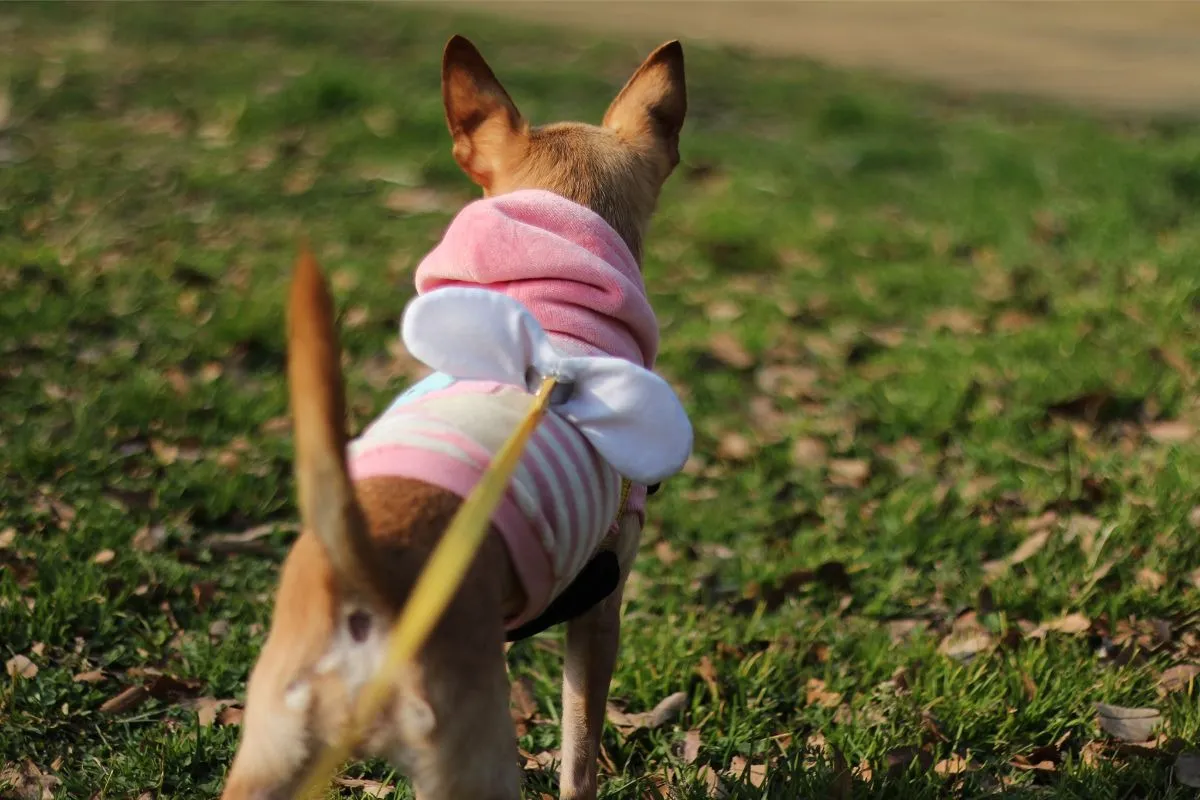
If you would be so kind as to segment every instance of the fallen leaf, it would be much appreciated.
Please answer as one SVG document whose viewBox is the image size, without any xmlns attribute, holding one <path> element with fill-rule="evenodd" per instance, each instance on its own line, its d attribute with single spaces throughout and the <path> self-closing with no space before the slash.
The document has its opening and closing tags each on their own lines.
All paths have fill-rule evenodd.
<svg viewBox="0 0 1200 800">
<path fill-rule="evenodd" d="M 733 302 L 727 299 L 721 299 L 708 304 L 705 309 L 705 315 L 712 320 L 722 322 L 731 322 L 742 316 L 743 312 L 740 306 Z"/>
<path fill-rule="evenodd" d="M 977 615 L 972 611 L 960 615 L 953 624 L 950 632 L 939 645 L 938 651 L 949 657 L 961 660 L 966 660 L 991 647 L 994 641 L 992 636 L 978 621 Z"/>
<path fill-rule="evenodd" d="M 244 714 L 244 708 L 240 705 L 231 704 L 224 708 L 217 716 L 217 724 L 224 726 L 233 726 L 240 725 Z"/>
<path fill-rule="evenodd" d="M 717 673 L 711 659 L 706 655 L 701 657 L 696 669 L 697 674 L 701 677 L 708 689 L 714 702 L 719 702 L 720 698 L 719 684 L 717 678 Z"/>
<path fill-rule="evenodd" d="M 820 377 L 819 372 L 813 368 L 794 365 L 770 365 L 762 368 L 756 372 L 755 381 L 758 388 L 763 392 L 769 395 L 794 399 L 810 396 Z"/>
<path fill-rule="evenodd" d="M 697 729 L 690 729 L 685 735 L 682 753 L 682 758 L 684 763 L 689 764 L 694 763 L 699 755 L 701 744 L 701 732 Z"/>
<path fill-rule="evenodd" d="M 411 188 L 397 188 L 388 193 L 384 199 L 383 204 L 390 211 L 407 214 L 424 214 L 451 211 L 455 208 L 456 203 L 453 197 L 433 189 L 417 187 Z"/>
<path fill-rule="evenodd" d="M 967 334 L 976 333 L 981 330 L 980 320 L 972 313 L 960 308 L 947 308 L 936 311 L 928 316 L 926 320 L 926 328 L 930 330 L 946 329 L 957 334 Z"/>
<path fill-rule="evenodd" d="M 967 759 L 957 755 L 952 755 L 937 762 L 933 767 L 933 771 L 937 774 L 944 776 L 949 776 L 958 775 L 973 769 L 974 765 Z"/>
<path fill-rule="evenodd" d="M 1138 585 L 1149 592 L 1156 593 L 1161 590 L 1166 583 L 1166 577 L 1160 573 L 1148 568 L 1140 568 L 1137 574 L 1136 579 Z"/>
<path fill-rule="evenodd" d="M 336 777 L 333 782 L 337 785 L 344 788 L 357 789 L 364 795 L 368 797 L 379 798 L 389 797 L 395 790 L 396 786 L 369 779 Z"/>
<path fill-rule="evenodd" d="M 231 623 L 227 620 L 216 620 L 210 624 L 208 631 L 210 637 L 215 640 L 220 640 L 225 638 L 228 634 L 231 628 Z"/>
<path fill-rule="evenodd" d="M 1161 421 L 1147 425 L 1147 433 L 1157 442 L 1167 444 L 1174 444 L 1187 442 L 1193 439 L 1195 435 L 1195 429 L 1189 424 L 1182 421 Z"/>
<path fill-rule="evenodd" d="M 56 790 L 61 784 L 60 779 L 42 770 L 30 761 L 26 761 L 21 767 L 7 766 L 0 771 L 0 789 L 11 789 L 14 793 L 11 797 L 15 800 L 53 800 Z"/>
<path fill-rule="evenodd" d="M 1200 505 L 1197 505 L 1189 512 L 1188 519 L 1193 528 L 1200 530 Z M 0 539 L 2 539 L 1 535 Z"/>
<path fill-rule="evenodd" d="M 1143 742 L 1150 739 L 1154 730 L 1161 721 L 1161 714 L 1154 708 L 1130 708 L 1101 703 L 1097 703 L 1098 722 L 1102 730 L 1117 739 L 1127 742 Z"/>
<path fill-rule="evenodd" d="M 100 565 L 107 564 L 114 560 L 116 555 L 114 551 L 110 549 L 105 549 L 98 552 L 92 559 L 93 563 Z"/>
<path fill-rule="evenodd" d="M 0 532 L 0 550 L 7 549 L 12 546 L 16 538 L 16 529 L 9 527 Z"/>
<path fill-rule="evenodd" d="M 817 705 L 824 708 L 835 708 L 842 703 L 843 693 L 828 691 L 824 680 L 817 678 L 809 678 L 806 684 L 806 706 Z"/>
<path fill-rule="evenodd" d="M 115 696 L 104 702 L 99 709 L 100 713 L 116 714 L 128 712 L 136 708 L 149 699 L 150 695 L 144 686 L 136 685 L 127 688 Z"/>
<path fill-rule="evenodd" d="M 137 550 L 143 552 L 153 552 L 158 550 L 167 538 L 167 529 L 162 525 L 154 525 L 150 526 L 144 526 L 137 531 L 132 540 L 132 546 Z"/>
<path fill-rule="evenodd" d="M 1074 612 L 1044 623 L 1039 626 L 1029 633 L 1029 638 L 1044 638 L 1047 632 L 1054 632 L 1071 635 L 1075 635 L 1088 632 L 1092 626 L 1091 620 L 1081 613 Z"/>
<path fill-rule="evenodd" d="M 996 575 L 1013 566 L 1029 559 L 1043 548 L 1049 539 L 1051 531 L 1043 530 L 1028 536 L 1012 553 L 1001 559 L 987 562 L 983 564 L 984 571 L 992 575 Z"/>
<path fill-rule="evenodd" d="M 828 455 L 828 447 L 820 440 L 813 437 L 801 437 L 794 441 L 791 450 L 791 461 L 794 466 L 808 468 L 816 468 L 824 464 Z"/>
<path fill-rule="evenodd" d="M 1180 664 L 1164 670 L 1159 679 L 1158 684 L 1161 693 L 1190 692 L 1200 674 L 1200 664 Z"/>
<path fill-rule="evenodd" d="M 754 358 L 739 340 L 731 332 L 723 331 L 715 334 L 710 338 L 708 344 L 711 354 L 720 362 L 736 370 L 746 370 L 753 366 Z"/>
<path fill-rule="evenodd" d="M 688 698 L 687 692 L 676 692 L 663 699 L 650 712 L 628 713 L 612 706 L 607 709 L 607 715 L 610 722 L 627 736 L 641 729 L 655 730 L 673 721 L 687 706 Z"/>
<path fill-rule="evenodd" d="M 532 683 L 529 678 L 523 676 L 511 681 L 510 688 L 510 714 L 519 736 L 527 734 L 527 725 L 535 718 L 537 711 L 537 706 L 533 690 Z"/>
<path fill-rule="evenodd" d="M 730 766 L 726 773 L 731 778 L 737 780 L 746 780 L 756 788 L 760 788 L 767 778 L 767 764 L 752 764 L 741 756 L 733 756 Z"/>
<path fill-rule="evenodd" d="M 884 759 L 887 774 L 892 777 L 900 777 L 911 767 L 915 766 L 923 771 L 931 768 L 933 764 L 933 758 L 930 752 L 926 749 L 913 746 L 904 746 L 889 751 L 885 754 Z"/>
<path fill-rule="evenodd" d="M 36 676 L 39 670 L 38 666 L 27 657 L 23 655 L 18 654 L 6 661 L 6 671 L 9 676 L 30 679 Z"/>
<path fill-rule="evenodd" d="M 1182 785 L 1191 788 L 1200 788 L 1200 752 L 1183 752 L 1177 756 L 1174 766 L 1174 778 Z"/>
<path fill-rule="evenodd" d="M 733 461 L 745 461 L 753 454 L 753 447 L 749 439 L 738 433 L 730 432 L 723 435 L 718 442 L 717 453 L 718 457 Z"/>
<path fill-rule="evenodd" d="M 235 533 L 218 533 L 207 536 L 202 542 L 203 546 L 215 552 L 226 553 L 247 553 L 264 552 L 263 547 L 257 542 L 277 531 L 281 531 L 290 533 L 299 531 L 299 526 L 294 523 L 268 523 Z"/>
<path fill-rule="evenodd" d="M 870 474 L 870 465 L 868 461 L 857 459 L 835 459 L 829 462 L 830 481 L 833 485 L 846 488 L 862 488 L 866 484 Z"/>
<path fill-rule="evenodd" d="M 106 679 L 104 672 L 100 670 L 93 670 L 79 673 L 73 676 L 73 682 L 90 683 L 95 683 L 100 682 Z"/>
</svg>

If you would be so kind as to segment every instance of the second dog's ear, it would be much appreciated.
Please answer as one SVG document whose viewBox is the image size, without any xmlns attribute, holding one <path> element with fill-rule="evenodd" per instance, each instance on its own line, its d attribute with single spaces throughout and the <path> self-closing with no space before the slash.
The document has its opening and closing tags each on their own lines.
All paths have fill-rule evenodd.
<svg viewBox="0 0 1200 800">
<path fill-rule="evenodd" d="M 686 113 L 687 104 L 683 49 L 677 40 L 662 45 L 649 56 L 613 101 L 605 115 L 603 124 L 628 140 L 661 147 L 672 169 L 679 161 L 679 137 Z"/>
<path fill-rule="evenodd" d="M 465 38 L 457 35 L 450 39 L 444 52 L 442 75 L 442 91 L 447 121 L 453 140 L 453 152 L 455 159 L 472 180 L 487 191 L 495 180 L 497 173 L 519 156 L 526 139 L 527 125 L 512 100 L 475 46 Z"/>
</svg>

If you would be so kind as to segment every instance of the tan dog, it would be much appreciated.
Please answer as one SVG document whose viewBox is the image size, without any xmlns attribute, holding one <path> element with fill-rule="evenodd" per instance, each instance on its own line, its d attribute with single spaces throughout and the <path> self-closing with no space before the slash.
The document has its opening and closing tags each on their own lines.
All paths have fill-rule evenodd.
<svg viewBox="0 0 1200 800">
<path fill-rule="evenodd" d="M 338 738 L 359 691 L 380 662 L 386 633 L 432 549 L 461 502 L 456 495 L 420 482 L 401 478 L 372 478 L 352 483 L 347 470 L 344 394 L 331 299 L 315 261 L 303 255 L 297 265 L 289 306 L 289 386 L 295 430 L 296 470 L 303 529 L 284 564 L 270 634 L 250 679 L 242 740 L 222 797 L 226 800 L 272 800 L 290 797 L 320 748 Z M 545 189 L 593 209 L 619 233 L 640 262 L 643 237 L 661 187 L 679 160 L 678 141 L 686 110 L 683 53 L 676 41 L 653 52 L 614 100 L 599 127 L 573 122 L 530 128 L 473 44 L 456 36 L 446 46 L 443 65 L 443 97 L 456 160 L 488 196 L 524 189 Z M 395 697 L 376 721 L 361 754 L 386 757 L 411 775 L 420 797 L 430 800 L 512 800 L 519 797 L 521 783 L 505 665 L 505 618 L 525 600 L 505 546 L 495 534 L 488 538 L 455 598 L 411 668 L 394 676 Z M 615 551 L 622 571 L 618 591 L 568 624 L 564 677 L 561 797 L 577 800 L 596 797 L 597 754 L 618 644 L 621 593 L 642 533 L 636 516 L 627 514 L 603 547 Z"/>
</svg>

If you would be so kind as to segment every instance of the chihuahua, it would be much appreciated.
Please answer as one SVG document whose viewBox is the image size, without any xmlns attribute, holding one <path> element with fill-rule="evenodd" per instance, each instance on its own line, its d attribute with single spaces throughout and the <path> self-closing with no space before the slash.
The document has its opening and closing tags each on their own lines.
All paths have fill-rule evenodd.
<svg viewBox="0 0 1200 800">
<path fill-rule="evenodd" d="M 303 253 L 297 262 L 288 307 L 288 367 L 301 531 L 282 568 L 269 636 L 250 677 L 241 741 L 222 795 L 225 800 L 279 800 L 292 797 L 321 748 L 339 739 L 361 689 L 381 663 L 388 632 L 422 567 L 470 488 L 465 465 L 486 462 L 528 403 L 528 394 L 435 376 L 406 393 L 356 442 L 348 442 L 339 348 L 329 291 L 313 258 Z M 640 542 L 646 486 L 627 487 L 594 451 L 544 422 L 545 441 L 532 443 L 526 465 L 457 593 L 412 664 L 392 677 L 392 698 L 366 733 L 358 755 L 386 758 L 409 775 L 422 800 L 517 800 L 521 785 L 516 736 L 511 718 L 505 642 L 540 619 L 568 620 L 563 688 L 561 798 L 596 798 L 598 756 L 609 688 L 618 648 L 622 592 Z M 612 102 L 599 126 L 573 122 L 531 127 L 473 44 L 456 35 L 443 52 L 442 92 L 455 160 L 485 195 L 465 208 L 417 271 L 417 292 L 471 284 L 508 293 L 528 307 L 559 349 L 571 354 L 616 356 L 652 368 L 659 335 L 639 273 L 644 238 L 662 186 L 679 161 L 678 143 L 687 107 L 681 44 L 665 43 L 649 56 Z M 566 595 L 578 597 L 578 579 L 601 554 L 616 562 L 611 585 L 572 611 L 553 606 Z"/>
</svg>

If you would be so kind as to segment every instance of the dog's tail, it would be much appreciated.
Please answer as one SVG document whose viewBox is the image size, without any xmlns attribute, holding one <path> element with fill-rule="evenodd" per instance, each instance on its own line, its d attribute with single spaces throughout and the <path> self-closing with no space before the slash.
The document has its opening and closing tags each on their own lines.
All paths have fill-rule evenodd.
<svg viewBox="0 0 1200 800">
<path fill-rule="evenodd" d="M 300 249 L 293 275 L 288 307 L 288 383 L 295 438 L 295 466 L 301 522 L 321 540 L 344 589 L 379 599 L 379 584 L 369 565 L 374 564 L 364 518 L 353 491 L 346 460 L 345 395 L 332 299 L 319 266 L 305 242 Z"/>
</svg>

